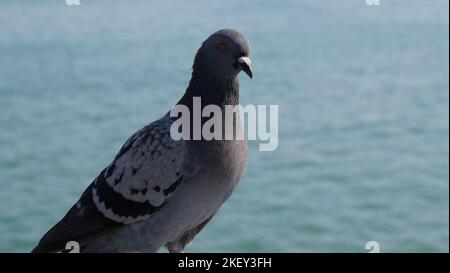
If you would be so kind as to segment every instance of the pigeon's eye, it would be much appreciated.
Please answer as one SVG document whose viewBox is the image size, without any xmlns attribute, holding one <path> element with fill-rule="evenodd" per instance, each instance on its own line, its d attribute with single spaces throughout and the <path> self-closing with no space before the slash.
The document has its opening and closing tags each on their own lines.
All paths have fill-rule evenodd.
<svg viewBox="0 0 450 273">
<path fill-rule="evenodd" d="M 228 52 L 230 49 L 228 44 L 224 42 L 223 42 L 219 44 L 219 51 L 223 53 Z"/>
</svg>

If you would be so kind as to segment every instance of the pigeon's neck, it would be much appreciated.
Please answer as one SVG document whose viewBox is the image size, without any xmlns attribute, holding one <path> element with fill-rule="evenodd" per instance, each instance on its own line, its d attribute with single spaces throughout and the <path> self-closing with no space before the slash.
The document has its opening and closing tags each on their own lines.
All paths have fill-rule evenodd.
<svg viewBox="0 0 450 273">
<path fill-rule="evenodd" d="M 200 97 L 201 99 L 202 108 L 207 105 L 216 105 L 223 108 L 226 105 L 235 105 L 239 104 L 239 83 L 235 77 L 227 79 L 218 79 L 215 77 L 194 71 L 188 87 L 185 93 L 178 104 L 182 104 L 192 108 L 194 97 Z"/>
</svg>

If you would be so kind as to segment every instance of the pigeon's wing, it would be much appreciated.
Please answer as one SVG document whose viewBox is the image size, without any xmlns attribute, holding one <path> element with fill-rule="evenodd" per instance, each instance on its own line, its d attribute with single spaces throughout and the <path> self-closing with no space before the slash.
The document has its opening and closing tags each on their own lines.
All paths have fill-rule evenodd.
<svg viewBox="0 0 450 273">
<path fill-rule="evenodd" d="M 63 249 L 67 241 L 77 241 L 81 247 L 121 226 L 148 219 L 162 207 L 183 180 L 183 175 L 181 169 L 182 165 L 183 141 L 174 141 L 170 136 L 170 119 L 164 118 L 145 127 L 132 136 L 123 146 L 112 163 L 102 171 L 64 218 L 58 223 L 43 237 L 34 251 L 39 252 L 57 251 Z"/>
<path fill-rule="evenodd" d="M 93 200 L 96 206 L 104 216 L 119 223 L 128 224 L 147 219 L 163 205 L 182 181 L 183 175 L 181 170 L 183 162 L 184 141 L 174 141 L 170 136 L 170 118 L 164 118 L 157 123 L 153 123 L 142 130 L 122 148 L 114 161 L 105 171 L 105 179 L 96 183 L 93 189 Z"/>
</svg>

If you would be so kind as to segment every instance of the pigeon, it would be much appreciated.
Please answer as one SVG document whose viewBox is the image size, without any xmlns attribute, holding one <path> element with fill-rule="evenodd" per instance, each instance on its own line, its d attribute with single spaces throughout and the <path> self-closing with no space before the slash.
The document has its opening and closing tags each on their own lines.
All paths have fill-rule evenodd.
<svg viewBox="0 0 450 273">
<path fill-rule="evenodd" d="M 161 118 L 147 125 L 130 137 L 118 152 L 111 164 L 104 168 L 83 193 L 78 201 L 57 224 L 52 227 L 41 239 L 32 252 L 66 252 L 66 244 L 76 242 L 80 252 L 157 252 L 165 246 L 170 253 L 180 253 L 185 249 L 218 211 L 234 190 L 244 172 L 247 162 L 247 143 L 245 138 L 221 139 L 201 139 L 184 138 L 176 140 L 171 136 L 171 126 L 176 120 L 169 111 Z M 253 73 L 249 56 L 250 46 L 249 41 L 238 31 L 231 29 L 223 29 L 214 33 L 203 42 L 195 55 L 191 78 L 184 94 L 177 104 L 193 110 L 195 96 L 201 99 L 202 110 L 206 105 L 214 105 L 223 109 L 227 105 L 235 106 L 239 104 L 239 84 L 237 76 L 242 70 L 252 79 Z M 234 134 L 242 136 L 243 130 L 238 111 L 232 119 Z M 202 117 L 199 123 L 203 124 L 207 121 Z M 222 120 L 231 118 L 223 114 Z M 196 118 L 192 113 L 189 120 Z"/>
</svg>

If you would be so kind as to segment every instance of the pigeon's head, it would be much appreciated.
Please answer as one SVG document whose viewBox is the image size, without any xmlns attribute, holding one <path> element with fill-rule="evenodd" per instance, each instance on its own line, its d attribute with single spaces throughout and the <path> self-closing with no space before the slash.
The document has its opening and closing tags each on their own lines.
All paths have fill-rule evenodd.
<svg viewBox="0 0 450 273">
<path fill-rule="evenodd" d="M 248 40 L 240 33 L 231 29 L 224 29 L 216 32 L 204 41 L 198 51 L 194 61 L 193 70 L 194 72 L 206 72 L 220 78 L 230 79 L 231 78 L 235 78 L 240 71 L 244 71 L 252 79 L 252 73 L 251 62 L 249 58 L 249 54 L 250 46 Z"/>
</svg>

